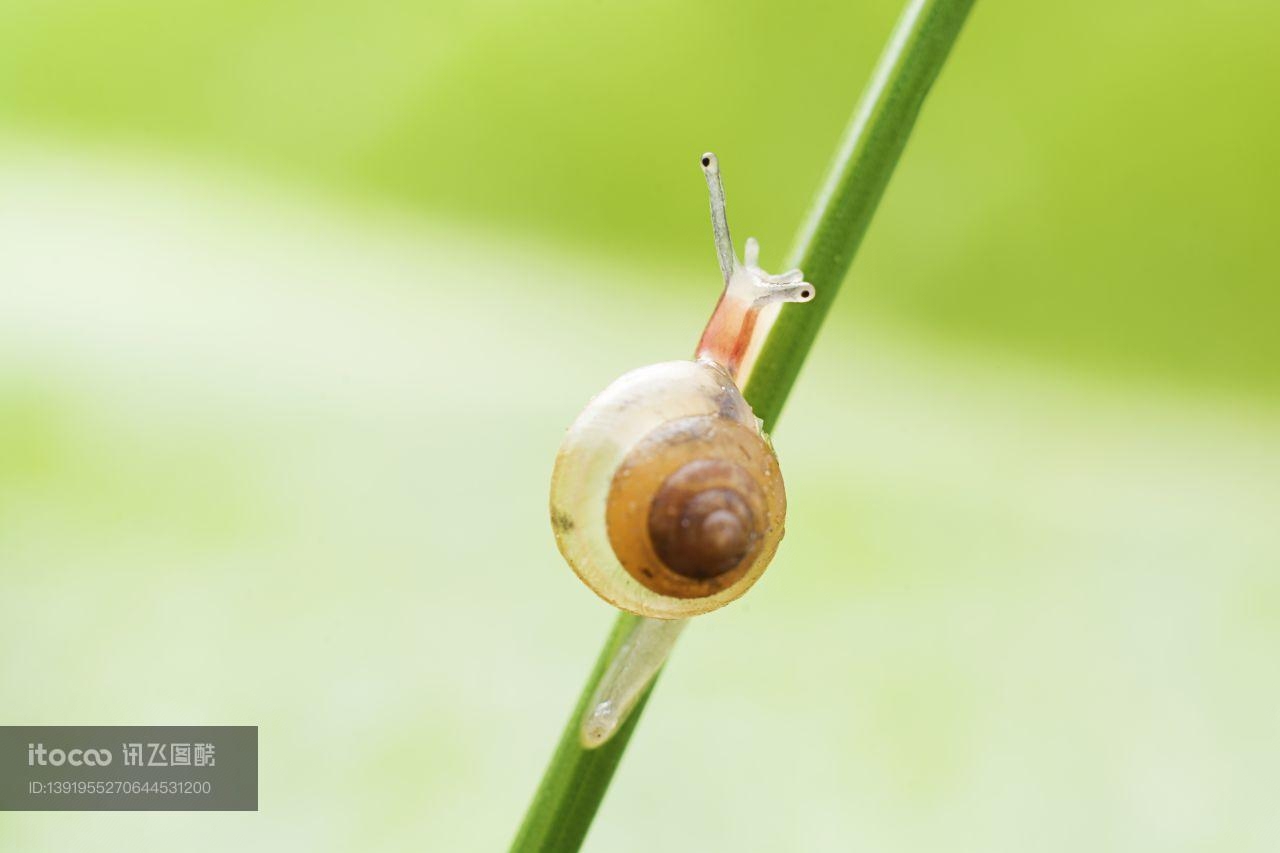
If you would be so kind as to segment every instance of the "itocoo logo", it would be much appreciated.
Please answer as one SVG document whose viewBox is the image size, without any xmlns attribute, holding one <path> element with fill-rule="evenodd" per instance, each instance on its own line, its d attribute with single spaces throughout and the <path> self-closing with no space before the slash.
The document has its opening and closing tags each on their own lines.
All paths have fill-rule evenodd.
<svg viewBox="0 0 1280 853">
<path fill-rule="evenodd" d="M 28 766 L 94 766 L 106 766 L 111 764 L 113 759 L 111 751 L 107 749 L 73 749 L 69 750 L 55 749 L 47 750 L 43 743 L 32 744 L 28 743 Z"/>
</svg>

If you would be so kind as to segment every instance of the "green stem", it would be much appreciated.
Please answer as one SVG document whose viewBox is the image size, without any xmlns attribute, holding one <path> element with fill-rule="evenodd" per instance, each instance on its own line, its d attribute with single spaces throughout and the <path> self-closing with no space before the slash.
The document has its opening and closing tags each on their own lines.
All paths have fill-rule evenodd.
<svg viewBox="0 0 1280 853">
<path fill-rule="evenodd" d="M 551 761 L 512 847 L 512 851 L 573 851 L 580 847 L 598 807 L 652 690 L 652 683 L 628 718 L 608 742 L 595 749 L 585 749 L 580 743 L 580 728 L 585 712 L 608 665 L 640 617 L 624 612 L 619 615 L 564 731 Z"/>
<path fill-rule="evenodd" d="M 785 304 L 761 351 L 743 394 L 771 432 L 808 352 L 850 266 L 910 134 L 924 100 L 950 52 L 974 0 L 909 0 L 846 132 L 827 179 L 793 253 L 793 265 L 801 267 L 816 290 L 816 298 L 806 305 Z M 582 747 L 579 734 L 582 718 L 603 674 L 638 617 L 621 613 L 569 720 L 511 850 L 517 851 L 567 851 L 579 849 L 651 692 L 652 684 L 617 734 L 596 750 Z"/>
<path fill-rule="evenodd" d="M 785 304 L 764 345 L 743 394 L 770 433 L 808 353 L 850 267 L 914 125 L 927 94 L 938 75 L 975 0 L 910 0 L 900 19 L 864 93 L 788 263 L 803 270 L 807 280 L 815 285 L 815 300 L 805 305 Z"/>
</svg>

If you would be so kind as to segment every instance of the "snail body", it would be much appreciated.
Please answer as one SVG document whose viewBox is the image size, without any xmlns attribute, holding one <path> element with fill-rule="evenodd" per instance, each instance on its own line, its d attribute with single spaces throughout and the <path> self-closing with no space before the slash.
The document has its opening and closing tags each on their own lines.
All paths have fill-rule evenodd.
<svg viewBox="0 0 1280 853">
<path fill-rule="evenodd" d="M 622 610 L 657 619 L 681 619 L 714 610 L 741 596 L 759 579 L 775 553 L 784 531 L 786 497 L 775 453 L 740 389 L 752 355 L 776 313 L 765 310 L 786 301 L 807 302 L 815 293 L 798 269 L 773 277 L 757 267 L 758 244 L 748 239 L 744 264 L 737 261 L 729 235 L 718 165 L 713 154 L 701 159 L 711 198 L 711 213 L 724 289 L 692 360 L 659 363 L 627 372 L 597 395 L 569 428 L 556 460 L 551 489 L 552 526 L 559 549 L 576 574 L 601 597 Z"/>
</svg>

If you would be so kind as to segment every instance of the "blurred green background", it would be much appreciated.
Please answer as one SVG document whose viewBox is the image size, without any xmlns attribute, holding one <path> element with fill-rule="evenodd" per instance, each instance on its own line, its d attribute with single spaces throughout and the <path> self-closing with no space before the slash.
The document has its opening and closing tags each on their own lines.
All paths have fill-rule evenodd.
<svg viewBox="0 0 1280 853">
<path fill-rule="evenodd" d="M 559 3 L 5 2 L 0 18 L 0 723 L 260 724 L 262 810 L 255 814 L 11 814 L 0 816 L 0 847 L 11 849 L 500 850 L 510 839 L 613 615 L 559 561 L 544 512 L 551 461 L 563 429 L 591 395 L 630 366 L 688 355 L 718 291 L 698 153 L 721 155 L 735 234 L 760 238 L 765 266 L 779 266 L 899 8 L 896 3 Z M 1020 4 L 981 0 L 933 95 L 775 437 L 792 501 L 787 543 L 754 594 L 692 626 L 662 682 L 587 843 L 598 850 L 1273 850 L 1280 841 L 1277 646 L 1280 641 L 1280 359 L 1278 265 L 1280 6 L 1262 2 Z"/>
</svg>

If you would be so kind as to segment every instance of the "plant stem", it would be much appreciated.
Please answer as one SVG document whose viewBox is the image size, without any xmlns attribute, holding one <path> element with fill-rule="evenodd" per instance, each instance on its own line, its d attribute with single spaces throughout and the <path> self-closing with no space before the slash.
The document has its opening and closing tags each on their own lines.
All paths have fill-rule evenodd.
<svg viewBox="0 0 1280 853">
<path fill-rule="evenodd" d="M 761 351 L 743 394 L 771 433 L 790 390 L 849 269 L 910 134 L 928 92 L 937 77 L 975 0 L 909 0 L 858 106 L 787 265 L 800 267 L 816 289 L 815 299 L 807 305 L 785 304 Z"/>
<path fill-rule="evenodd" d="M 791 266 L 799 266 L 816 289 L 816 298 L 807 305 L 785 304 L 762 349 L 743 394 L 771 432 L 808 352 L 850 266 L 910 134 L 924 100 L 950 52 L 974 0 L 909 0 L 853 117 L 807 223 L 798 238 Z M 623 612 L 618 618 L 567 725 L 513 845 L 513 851 L 572 851 L 581 845 L 652 690 L 652 683 L 617 734 L 595 750 L 582 747 L 579 732 L 585 710 L 608 666 L 639 617 Z"/>
<path fill-rule="evenodd" d="M 625 638 L 641 617 L 622 611 L 617 619 L 565 729 L 551 761 L 511 849 L 515 851 L 571 851 L 579 848 L 652 690 L 652 683 L 621 727 L 608 742 L 595 749 L 586 749 L 581 745 L 580 728 L 584 714 L 608 665 L 621 646 Z"/>
</svg>

